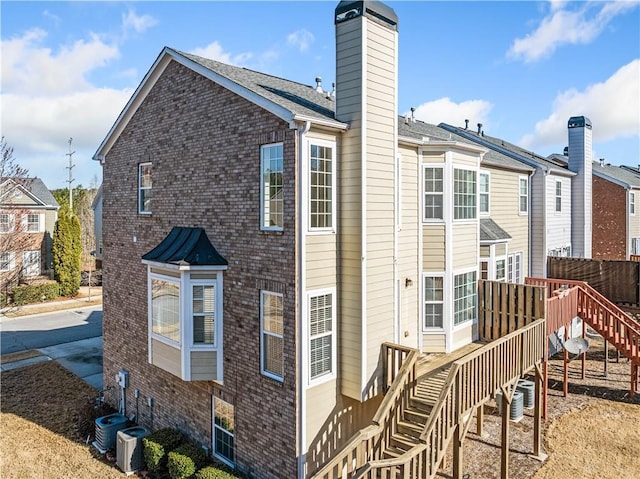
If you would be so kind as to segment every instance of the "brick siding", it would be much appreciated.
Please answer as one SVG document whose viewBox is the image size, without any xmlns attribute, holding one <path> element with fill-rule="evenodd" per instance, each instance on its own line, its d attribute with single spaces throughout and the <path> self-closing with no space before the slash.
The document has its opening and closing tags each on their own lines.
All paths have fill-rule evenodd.
<svg viewBox="0 0 640 479">
<path fill-rule="evenodd" d="M 104 379 L 108 402 L 118 405 L 114 377 L 119 369 L 129 370 L 130 382 L 127 392 L 127 414 L 137 413 L 140 424 L 153 428 L 175 426 L 211 451 L 212 414 L 211 393 L 235 406 L 235 450 L 237 467 L 253 477 L 266 478 L 295 477 L 297 473 L 296 444 L 296 270 L 294 197 L 296 136 L 287 123 L 172 60 L 105 158 L 103 177 L 103 207 Z M 211 382 L 185 382 L 148 362 L 147 269 L 140 257 L 161 242 L 173 226 L 203 227 L 213 245 L 230 264 L 224 276 L 224 385 Z M 284 292 L 284 382 L 275 381 L 260 374 L 259 287 L 270 283 Z M 284 139 L 284 232 L 260 232 L 260 145 Z M 138 163 L 152 161 L 152 215 L 137 215 Z M 153 409 L 147 406 L 146 397 L 154 398 Z M 141 392 L 137 403 L 133 394 L 134 388 Z"/>
<path fill-rule="evenodd" d="M 592 213 L 592 255 L 593 259 L 626 260 L 626 200 L 626 190 L 622 187 L 594 175 L 592 184 L 593 188 L 592 193 L 593 202 Z"/>
</svg>

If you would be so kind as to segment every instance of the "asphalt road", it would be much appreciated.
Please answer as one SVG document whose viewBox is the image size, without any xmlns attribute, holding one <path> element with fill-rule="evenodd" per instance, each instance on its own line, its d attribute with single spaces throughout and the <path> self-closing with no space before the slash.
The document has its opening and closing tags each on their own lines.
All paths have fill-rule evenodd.
<svg viewBox="0 0 640 479">
<path fill-rule="evenodd" d="M 102 306 L 98 305 L 29 316 L 12 319 L 3 319 L 0 323 L 0 345 L 1 355 L 31 349 L 38 349 L 100 336 L 102 335 Z"/>
</svg>

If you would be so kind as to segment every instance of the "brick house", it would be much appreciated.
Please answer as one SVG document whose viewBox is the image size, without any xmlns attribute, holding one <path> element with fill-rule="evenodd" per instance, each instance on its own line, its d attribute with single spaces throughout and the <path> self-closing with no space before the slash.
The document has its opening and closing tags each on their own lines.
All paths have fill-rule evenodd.
<svg viewBox="0 0 640 479">
<path fill-rule="evenodd" d="M 438 127 L 397 116 L 398 19 L 392 9 L 379 2 L 340 2 L 335 11 L 336 45 L 336 94 L 309 86 L 164 47 L 93 157 L 103 165 L 102 205 L 104 382 L 110 401 L 151 428 L 176 426 L 222 461 L 258 478 L 309 477 L 373 415 L 382 397 L 381 344 L 386 341 L 426 351 L 451 352 L 477 339 L 477 281 L 482 257 L 487 263 L 487 275 L 520 281 L 528 273 L 529 193 L 521 191 L 521 177 L 528 179 L 535 169 Z M 114 376 L 126 369 L 129 380 L 121 395 Z"/>
<path fill-rule="evenodd" d="M 51 269 L 52 265 L 51 247 L 53 233 L 57 219 L 59 205 L 40 178 L 5 178 L 0 184 L 0 278 L 4 287 L 18 281 L 37 277 Z"/>
<path fill-rule="evenodd" d="M 640 254 L 640 213 L 636 202 L 640 200 L 640 176 L 631 169 L 610 165 L 603 162 L 593 162 L 593 259 L 628 260 L 631 254 L 635 255 Z"/>
</svg>

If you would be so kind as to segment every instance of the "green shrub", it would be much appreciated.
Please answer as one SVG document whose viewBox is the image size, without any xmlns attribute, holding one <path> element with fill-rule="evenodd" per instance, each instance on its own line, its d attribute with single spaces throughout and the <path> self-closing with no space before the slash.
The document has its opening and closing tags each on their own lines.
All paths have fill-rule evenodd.
<svg viewBox="0 0 640 479">
<path fill-rule="evenodd" d="M 208 466 L 204 468 L 197 471 L 195 475 L 195 479 L 238 479 L 239 477 L 230 472 L 220 467 L 214 466 Z"/>
<path fill-rule="evenodd" d="M 171 479 L 186 479 L 191 477 L 196 471 L 205 465 L 207 457 L 206 453 L 196 445 L 190 443 L 186 443 L 168 453 L 168 469 Z"/>
<path fill-rule="evenodd" d="M 164 428 L 154 432 L 143 438 L 143 455 L 149 471 L 153 472 L 157 472 L 167 467 L 167 454 L 178 447 L 184 440 L 182 434 L 174 428 Z"/>
<path fill-rule="evenodd" d="M 54 281 L 49 281 L 40 283 L 28 285 L 18 285 L 13 291 L 13 303 L 16 305 L 21 305 L 41 302 L 43 298 L 50 299 L 59 297 L 60 293 L 58 283 Z"/>
</svg>

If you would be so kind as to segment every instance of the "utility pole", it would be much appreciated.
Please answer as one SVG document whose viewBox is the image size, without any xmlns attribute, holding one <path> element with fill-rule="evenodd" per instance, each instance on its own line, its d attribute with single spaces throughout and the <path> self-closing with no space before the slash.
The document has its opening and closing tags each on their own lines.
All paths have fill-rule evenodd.
<svg viewBox="0 0 640 479">
<path fill-rule="evenodd" d="M 72 176 L 72 170 L 75 165 L 73 164 L 72 155 L 76 152 L 71 150 L 72 138 L 69 138 L 69 153 L 65 154 L 69 157 L 69 166 L 65 168 L 69 170 L 68 174 L 68 178 L 67 183 L 68 181 L 69 199 L 69 204 L 70 214 L 73 212 L 72 207 L 73 203 L 72 194 L 73 193 L 72 188 L 72 183 L 74 180 Z"/>
</svg>

